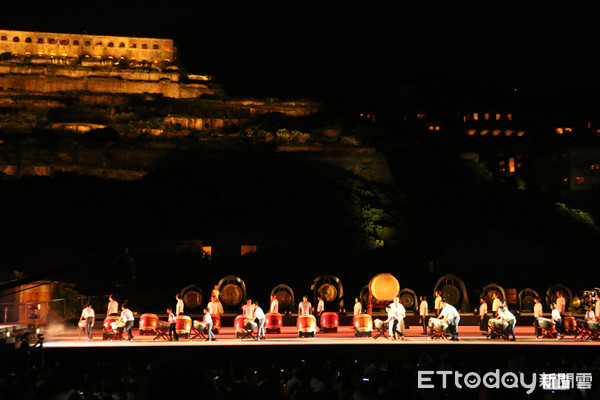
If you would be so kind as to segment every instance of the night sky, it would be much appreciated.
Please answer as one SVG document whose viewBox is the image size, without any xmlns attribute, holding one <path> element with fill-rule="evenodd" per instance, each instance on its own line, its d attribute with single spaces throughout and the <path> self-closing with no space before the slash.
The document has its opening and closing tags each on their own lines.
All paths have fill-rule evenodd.
<svg viewBox="0 0 600 400">
<path fill-rule="evenodd" d="M 566 3 L 561 7 L 542 2 L 513 3 L 497 2 L 483 6 L 478 2 L 458 7 L 429 2 L 425 5 L 398 3 L 391 5 L 377 5 L 372 2 L 283 2 L 266 5 L 261 2 L 246 2 L 240 5 L 227 2 L 182 2 L 172 1 L 160 3 L 107 1 L 95 3 L 44 2 L 32 8 L 19 2 L 3 3 L 0 18 L 0 28 L 13 29 L 174 38 L 179 47 L 180 62 L 189 72 L 214 74 L 230 95 L 239 96 L 309 97 L 340 101 L 398 101 L 416 91 L 443 97 L 460 93 L 473 97 L 505 95 L 516 90 L 543 93 L 540 98 L 577 96 L 582 90 L 593 93 L 600 84 L 600 74 L 596 60 L 600 58 L 600 26 L 597 22 L 599 6 L 576 6 Z"/>
</svg>

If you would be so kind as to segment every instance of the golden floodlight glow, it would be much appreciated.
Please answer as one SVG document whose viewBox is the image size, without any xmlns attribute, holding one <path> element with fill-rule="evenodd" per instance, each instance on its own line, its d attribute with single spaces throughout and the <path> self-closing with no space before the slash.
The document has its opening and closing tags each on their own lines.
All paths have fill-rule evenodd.
<svg viewBox="0 0 600 400">
<path fill-rule="evenodd" d="M 501 130 L 497 129 L 498 130 L 493 130 L 492 132 L 493 136 L 498 136 L 501 132 Z"/>
<path fill-rule="evenodd" d="M 516 171 L 515 164 L 515 159 L 514 157 L 510 157 L 509 160 L 509 171 L 510 173 L 514 173 Z"/>
<path fill-rule="evenodd" d="M 525 133 L 525 131 L 518 131 L 517 135 L 520 137 L 522 137 Z"/>
<path fill-rule="evenodd" d="M 503 133 L 505 133 L 505 136 L 510 136 L 515 132 L 512 130 L 507 130 Z"/>
<path fill-rule="evenodd" d="M 560 135 L 562 135 L 564 132 L 563 128 L 559 128 L 561 127 L 557 128 L 556 129 L 556 133 Z"/>
<path fill-rule="evenodd" d="M 471 136 L 475 135 L 477 131 L 473 129 L 469 130 L 467 131 L 469 132 L 467 132 L 469 136 Z"/>
<path fill-rule="evenodd" d="M 41 52 L 36 53 L 39 55 L 37 56 L 43 56 L 43 54 L 45 53 Z"/>
<path fill-rule="evenodd" d="M 482 130 L 480 134 L 482 136 L 484 136 L 488 134 L 489 132 L 489 130 Z"/>
</svg>

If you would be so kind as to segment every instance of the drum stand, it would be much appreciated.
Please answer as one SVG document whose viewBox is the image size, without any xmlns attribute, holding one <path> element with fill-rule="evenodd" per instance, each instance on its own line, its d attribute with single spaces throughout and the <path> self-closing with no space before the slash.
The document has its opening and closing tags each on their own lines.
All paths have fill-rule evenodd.
<svg viewBox="0 0 600 400">
<path fill-rule="evenodd" d="M 161 338 L 168 341 L 170 338 L 169 339 L 168 329 L 163 329 L 165 330 L 159 329 L 157 329 L 156 332 L 157 334 L 153 340 L 155 341 Z"/>
<path fill-rule="evenodd" d="M 207 336 L 203 333 L 206 331 L 202 330 L 199 330 L 193 327 L 192 326 L 190 335 L 189 340 L 197 339 L 206 340 L 207 338 Z"/>
<path fill-rule="evenodd" d="M 385 325 L 380 328 L 375 327 L 377 331 L 376 335 L 373 336 L 373 339 L 378 339 L 376 338 L 383 337 L 384 339 L 388 339 L 389 337 L 387 332 L 388 328 L 389 327 Z"/>
</svg>

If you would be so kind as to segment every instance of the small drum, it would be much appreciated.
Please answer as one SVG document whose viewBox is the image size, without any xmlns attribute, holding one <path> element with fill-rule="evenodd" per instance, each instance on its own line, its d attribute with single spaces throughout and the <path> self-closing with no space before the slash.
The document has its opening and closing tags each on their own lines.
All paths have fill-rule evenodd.
<svg viewBox="0 0 600 400">
<path fill-rule="evenodd" d="M 221 327 L 221 318 L 219 314 L 211 314 L 212 322 L 213 322 L 212 331 L 215 334 L 219 333 L 219 331 Z"/>
<path fill-rule="evenodd" d="M 590 320 L 589 322 L 588 320 L 588 328 L 593 331 L 600 331 L 600 321 L 594 321 Z"/>
<path fill-rule="evenodd" d="M 339 318 L 337 313 L 333 312 L 326 312 L 321 315 L 320 319 L 321 327 L 324 332 L 337 332 L 339 324 Z"/>
<path fill-rule="evenodd" d="M 157 331 L 161 331 L 163 332 L 169 330 L 169 325 L 167 322 L 161 321 L 160 320 L 157 322 L 156 329 Z"/>
<path fill-rule="evenodd" d="M 383 329 L 384 325 L 383 321 L 379 319 L 375 319 L 373 322 L 376 329 L 381 330 L 379 329 Z"/>
<path fill-rule="evenodd" d="M 283 325 L 282 316 L 280 313 L 267 313 L 266 315 L 265 328 L 266 332 L 269 333 L 281 333 L 281 329 Z"/>
<path fill-rule="evenodd" d="M 119 328 L 123 328 L 127 325 L 125 323 L 119 320 L 119 321 L 114 322 L 110 323 L 110 326 L 113 331 L 115 331 L 119 329 Z"/>
<path fill-rule="evenodd" d="M 246 319 L 244 323 L 244 329 L 251 332 L 255 330 L 257 327 L 258 326 L 256 322 L 252 321 L 253 320 Z"/>
<path fill-rule="evenodd" d="M 297 323 L 297 329 L 300 337 L 314 337 L 317 329 L 316 318 L 312 315 L 304 315 L 302 316 L 298 316 Z"/>
<path fill-rule="evenodd" d="M 553 330 L 555 325 L 553 320 L 546 318 L 539 317 L 537 320 L 538 322 L 539 327 L 548 330 Z"/>
<path fill-rule="evenodd" d="M 504 322 L 500 319 L 491 319 L 488 321 L 488 325 L 493 329 L 496 330 L 505 331 L 508 327 L 508 323 L 506 322 Z"/>
<path fill-rule="evenodd" d="M 111 326 L 111 323 L 116 322 L 120 320 L 120 317 L 118 316 L 110 316 L 106 317 L 103 323 L 104 331 L 109 331 L 113 330 Z"/>
<path fill-rule="evenodd" d="M 577 322 L 574 316 L 566 316 L 563 321 L 563 325 L 565 333 L 570 334 L 575 333 L 577 330 Z"/>
<path fill-rule="evenodd" d="M 139 334 L 143 336 L 144 335 L 156 335 L 156 329 L 158 321 L 158 317 L 156 314 L 146 313 L 141 316 L 139 320 Z"/>
<path fill-rule="evenodd" d="M 445 322 L 442 323 L 442 320 L 437 318 L 430 318 L 428 324 L 429 327 L 435 330 L 440 331 L 446 331 L 448 328 L 448 324 Z"/>
<path fill-rule="evenodd" d="M 85 329 L 87 326 L 87 321 L 85 320 L 80 320 L 78 323 L 78 327 L 81 328 Z"/>
<path fill-rule="evenodd" d="M 196 320 L 193 321 L 193 326 L 195 330 L 200 331 L 204 331 L 206 328 L 206 323 L 202 321 Z"/>
<path fill-rule="evenodd" d="M 373 324 L 372 317 L 368 314 L 360 314 L 355 316 L 352 322 L 355 332 L 355 336 L 372 336 Z"/>
<path fill-rule="evenodd" d="M 190 317 L 185 315 L 178 315 L 180 316 L 176 316 L 176 332 L 178 336 L 185 338 L 189 338 L 190 330 L 191 332 L 192 321 Z"/>
</svg>

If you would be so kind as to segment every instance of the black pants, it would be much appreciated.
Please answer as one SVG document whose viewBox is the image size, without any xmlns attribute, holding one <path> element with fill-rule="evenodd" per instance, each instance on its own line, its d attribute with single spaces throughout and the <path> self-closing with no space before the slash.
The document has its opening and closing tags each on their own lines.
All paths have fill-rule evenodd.
<svg viewBox="0 0 600 400">
<path fill-rule="evenodd" d="M 423 333 L 427 333 L 427 327 L 428 315 L 427 317 L 426 315 L 421 317 L 421 321 L 423 329 Z"/>
<path fill-rule="evenodd" d="M 178 341 L 178 336 L 176 330 L 176 323 L 171 323 L 169 327 L 169 336 L 172 341 L 173 338 Z"/>
</svg>

